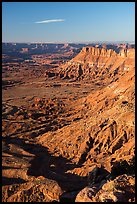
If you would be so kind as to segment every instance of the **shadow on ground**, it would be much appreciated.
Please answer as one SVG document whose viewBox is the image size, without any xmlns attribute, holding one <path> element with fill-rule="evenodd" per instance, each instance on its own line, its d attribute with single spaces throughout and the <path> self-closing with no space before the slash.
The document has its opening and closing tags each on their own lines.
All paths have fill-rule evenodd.
<svg viewBox="0 0 137 204">
<path fill-rule="evenodd" d="M 2 177 L 2 185 L 4 186 L 6 185 L 19 184 L 27 182 L 23 179 L 17 178 L 12 178 Z"/>
<path fill-rule="evenodd" d="M 61 156 L 57 157 L 50 154 L 47 148 L 42 146 L 38 144 L 29 144 L 25 142 L 28 140 L 18 138 L 14 138 L 4 137 L 3 140 L 4 141 L 6 145 L 12 144 L 17 145 L 23 149 L 24 150 L 36 156 L 30 161 L 31 166 L 28 169 L 27 174 L 29 175 L 38 177 L 39 176 L 43 176 L 46 178 L 51 179 L 57 181 L 59 185 L 63 190 L 68 191 L 75 190 L 79 190 L 83 188 L 87 185 L 87 177 L 81 177 L 81 176 L 65 172 L 81 166 L 83 165 L 78 165 L 73 163 L 69 160 Z M 17 183 L 22 183 L 23 181 L 17 180 L 13 178 L 11 181 L 12 184 Z M 23 157 L 24 155 L 19 154 L 10 152 L 10 154 L 13 154 L 13 156 Z M 6 185 L 5 182 L 8 183 L 4 177 L 3 181 L 3 185 Z M 9 149 L 5 151 L 8 153 Z"/>
</svg>

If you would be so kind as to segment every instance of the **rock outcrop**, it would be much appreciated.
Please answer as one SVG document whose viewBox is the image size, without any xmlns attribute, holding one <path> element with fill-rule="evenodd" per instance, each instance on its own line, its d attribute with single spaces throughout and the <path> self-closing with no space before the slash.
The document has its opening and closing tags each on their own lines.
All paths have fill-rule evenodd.
<svg viewBox="0 0 137 204">
<path fill-rule="evenodd" d="M 118 176 L 114 179 L 113 180 L 111 179 L 107 181 L 103 180 L 100 184 L 96 184 L 86 187 L 78 193 L 76 197 L 75 202 L 135 202 L 135 196 L 134 198 L 135 190 L 135 175 L 129 176 L 125 174 Z"/>
<path fill-rule="evenodd" d="M 55 202 L 53 201 L 59 202 L 60 195 L 63 193 L 61 189 L 57 183 L 53 180 L 45 179 L 45 178 L 41 176 L 37 178 L 22 184 L 17 184 L 4 186 L 2 190 L 3 198 L 3 202 Z"/>
<path fill-rule="evenodd" d="M 130 70 L 134 66 L 135 49 L 132 48 L 128 49 L 123 49 L 119 51 L 119 53 L 111 49 L 100 48 L 92 47 L 84 47 L 78 55 L 64 65 L 59 72 L 58 75 L 59 76 L 64 79 L 83 80 L 90 80 L 95 82 L 97 81 L 100 83 L 107 83 L 107 84 L 113 81 L 117 80 L 122 73 Z"/>
</svg>

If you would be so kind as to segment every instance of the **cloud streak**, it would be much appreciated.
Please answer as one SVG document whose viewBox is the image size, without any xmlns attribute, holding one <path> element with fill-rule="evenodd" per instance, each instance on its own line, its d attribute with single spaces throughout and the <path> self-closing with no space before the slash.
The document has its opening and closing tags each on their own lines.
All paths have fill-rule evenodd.
<svg viewBox="0 0 137 204">
<path fill-rule="evenodd" d="M 35 23 L 39 24 L 46 23 L 59 22 L 64 22 L 66 20 L 64 19 L 53 19 L 49 20 L 45 20 L 36 22 Z"/>
</svg>

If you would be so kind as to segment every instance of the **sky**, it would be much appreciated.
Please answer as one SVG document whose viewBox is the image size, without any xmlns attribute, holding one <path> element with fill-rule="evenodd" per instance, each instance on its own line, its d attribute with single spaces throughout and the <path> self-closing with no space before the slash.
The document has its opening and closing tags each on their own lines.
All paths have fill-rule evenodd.
<svg viewBox="0 0 137 204">
<path fill-rule="evenodd" d="M 105 41 L 135 41 L 135 2 L 2 2 L 2 42 L 53 42 L 60 43 L 71 42 L 75 43 Z"/>
</svg>

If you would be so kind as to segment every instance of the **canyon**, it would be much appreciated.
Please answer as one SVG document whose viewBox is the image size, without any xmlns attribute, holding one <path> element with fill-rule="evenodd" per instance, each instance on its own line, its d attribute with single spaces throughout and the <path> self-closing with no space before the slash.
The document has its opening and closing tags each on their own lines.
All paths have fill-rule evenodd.
<svg viewBox="0 0 137 204">
<path fill-rule="evenodd" d="M 72 58 L 62 61 L 57 61 L 55 67 L 52 67 L 52 57 L 50 60 L 50 67 L 46 68 L 42 65 L 35 66 L 20 62 L 19 66 L 7 67 L 3 70 L 2 99 L 2 201 L 5 202 L 114 202 L 135 202 L 135 49 L 131 47 L 127 48 L 122 47 L 117 49 L 94 46 L 84 46 L 79 52 L 68 56 Z M 33 59 L 39 59 L 39 58 L 33 55 Z M 60 54 L 58 60 L 60 60 Z"/>
</svg>

